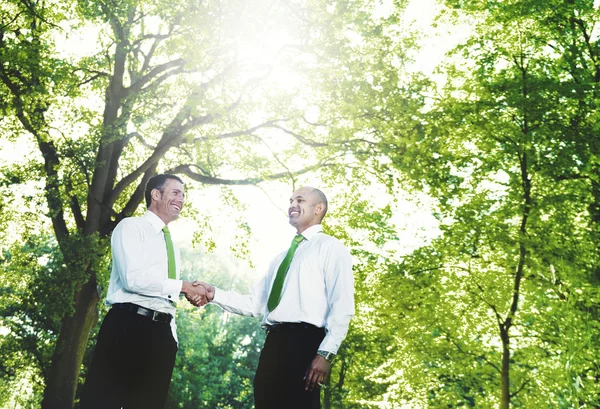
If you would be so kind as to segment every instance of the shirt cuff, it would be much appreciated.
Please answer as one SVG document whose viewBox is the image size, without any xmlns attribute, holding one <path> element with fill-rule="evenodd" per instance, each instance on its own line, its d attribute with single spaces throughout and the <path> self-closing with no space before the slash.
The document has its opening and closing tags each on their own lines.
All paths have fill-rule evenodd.
<svg viewBox="0 0 600 409">
<path fill-rule="evenodd" d="M 340 344 L 339 342 L 338 342 L 332 337 L 328 334 L 324 339 L 318 348 L 318 350 L 320 350 L 330 352 L 334 354 L 337 354 Z"/>
<path fill-rule="evenodd" d="M 214 287 L 215 293 L 212 301 L 210 302 L 218 303 L 223 301 L 221 296 L 223 293 L 224 292 L 216 287 Z"/>
<path fill-rule="evenodd" d="M 169 300 L 176 303 L 182 290 L 183 280 L 167 279 L 165 286 L 163 288 L 161 295 L 165 297 Z"/>
</svg>

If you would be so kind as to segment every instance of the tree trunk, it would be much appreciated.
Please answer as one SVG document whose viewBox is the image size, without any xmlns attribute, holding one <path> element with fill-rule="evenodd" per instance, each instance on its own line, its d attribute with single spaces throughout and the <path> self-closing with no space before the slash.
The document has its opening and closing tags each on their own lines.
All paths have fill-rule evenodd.
<svg viewBox="0 0 600 409">
<path fill-rule="evenodd" d="M 42 409 L 69 409 L 73 407 L 81 365 L 88 341 L 90 332 L 97 322 L 98 318 L 97 306 L 99 297 L 96 287 L 95 279 L 91 278 L 87 283 L 83 285 L 76 297 L 75 310 L 74 315 L 63 318 L 60 333 L 52 360 L 52 364 L 49 373 L 42 403 Z"/>
<path fill-rule="evenodd" d="M 594 200 L 589 206 L 589 210 L 591 221 L 591 233 L 596 242 L 600 242 L 600 183 L 592 179 L 591 186 L 592 184 L 592 195 Z M 593 270 L 596 285 L 600 285 L 600 265 L 595 265 Z M 597 250 L 599 257 L 600 255 L 600 245 Z"/>
<path fill-rule="evenodd" d="M 501 378 L 501 394 L 500 409 L 508 409 L 510 405 L 510 340 L 509 336 L 508 331 L 502 324 L 500 327 L 500 331 L 502 343 L 502 355 Z"/>
<path fill-rule="evenodd" d="M 323 403 L 322 409 L 330 409 L 331 407 L 332 394 L 331 387 L 331 377 L 330 375 L 325 383 L 325 388 L 324 386 L 323 390 L 322 405 Z"/>
</svg>

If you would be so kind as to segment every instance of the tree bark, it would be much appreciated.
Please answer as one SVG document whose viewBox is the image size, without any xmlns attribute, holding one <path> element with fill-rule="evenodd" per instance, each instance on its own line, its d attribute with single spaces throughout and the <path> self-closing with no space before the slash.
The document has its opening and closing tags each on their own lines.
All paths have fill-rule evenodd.
<svg viewBox="0 0 600 409">
<path fill-rule="evenodd" d="M 325 383 L 325 388 L 323 388 L 323 398 L 322 396 L 323 409 L 331 409 L 332 394 L 331 389 L 331 377 L 328 377 L 327 381 Z"/>
<path fill-rule="evenodd" d="M 502 354 L 501 377 L 501 394 L 500 409 L 508 409 L 510 405 L 510 339 L 509 335 L 508 330 L 504 325 L 500 325 L 500 329 L 502 344 Z"/>
<path fill-rule="evenodd" d="M 72 409 L 81 365 L 91 331 L 96 324 L 98 319 L 97 305 L 99 300 L 99 296 L 96 287 L 95 279 L 93 278 L 82 286 L 76 297 L 75 310 L 73 315 L 63 319 L 48 378 L 41 409 Z"/>
<path fill-rule="evenodd" d="M 518 232 L 519 256 L 514 279 L 512 298 L 510 308 L 505 320 L 499 323 L 499 327 L 502 344 L 501 389 L 501 394 L 500 409 L 509 409 L 511 401 L 510 384 L 510 330 L 513 324 L 513 320 L 517 314 L 520 295 L 520 285 L 524 274 L 525 264 L 528 252 L 525 241 L 529 217 L 533 205 L 531 193 L 532 187 L 529 165 L 530 158 L 526 142 L 518 154 L 523 203 L 520 228 Z M 520 55 L 519 57 L 515 57 L 515 62 L 521 73 L 522 88 L 521 89 L 523 101 L 527 101 L 528 93 L 527 70 L 524 56 Z M 529 121 L 527 106 L 524 104 L 522 108 L 523 117 L 521 131 L 526 141 L 530 134 Z"/>
</svg>

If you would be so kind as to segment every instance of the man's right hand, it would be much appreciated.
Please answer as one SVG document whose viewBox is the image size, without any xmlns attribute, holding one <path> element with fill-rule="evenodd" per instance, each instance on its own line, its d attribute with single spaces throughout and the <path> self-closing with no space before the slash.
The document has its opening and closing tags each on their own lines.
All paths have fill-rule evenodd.
<svg viewBox="0 0 600 409">
<path fill-rule="evenodd" d="M 205 287 L 196 285 L 197 284 L 187 281 L 183 281 L 181 293 L 183 293 L 188 301 L 195 306 L 201 306 L 205 305 L 209 301 Z M 213 292 L 213 298 L 214 296 L 214 290 Z"/>
<path fill-rule="evenodd" d="M 209 302 L 213 301 L 215 294 L 215 287 L 208 283 L 197 280 L 192 283 L 192 284 L 197 287 L 202 287 L 205 289 L 208 302 Z"/>
</svg>

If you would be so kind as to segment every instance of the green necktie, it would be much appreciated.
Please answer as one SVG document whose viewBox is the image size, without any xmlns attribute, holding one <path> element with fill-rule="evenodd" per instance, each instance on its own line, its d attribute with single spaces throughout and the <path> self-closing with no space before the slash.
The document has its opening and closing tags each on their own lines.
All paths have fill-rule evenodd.
<svg viewBox="0 0 600 409">
<path fill-rule="evenodd" d="M 168 279 L 176 279 L 176 272 L 175 257 L 173 243 L 171 237 L 170 232 L 166 224 L 162 230 L 163 231 L 166 244 L 168 259 Z"/>
<path fill-rule="evenodd" d="M 280 301 L 283 285 L 285 278 L 290 266 L 292 259 L 297 248 L 299 243 L 305 239 L 302 235 L 295 236 L 289 249 L 285 257 L 279 267 L 272 288 L 267 304 L 269 312 L 273 311 L 278 305 Z"/>
</svg>

